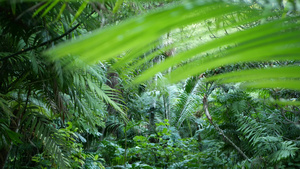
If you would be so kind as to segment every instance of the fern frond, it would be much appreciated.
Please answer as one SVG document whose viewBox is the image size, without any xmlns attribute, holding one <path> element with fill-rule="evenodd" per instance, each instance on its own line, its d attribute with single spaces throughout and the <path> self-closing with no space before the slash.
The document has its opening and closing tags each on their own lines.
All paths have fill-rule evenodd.
<svg viewBox="0 0 300 169">
<path fill-rule="evenodd" d="M 238 130 L 242 132 L 246 139 L 251 143 L 252 151 L 254 152 L 255 156 L 263 156 L 267 158 L 272 162 L 275 163 L 279 162 L 279 161 L 290 157 L 293 158 L 299 149 L 295 143 L 291 141 L 284 141 L 282 137 L 277 135 L 278 132 L 274 133 L 271 132 L 276 130 L 278 129 L 273 129 L 274 125 L 263 125 L 253 119 L 244 116 L 243 118 L 239 119 L 239 124 L 240 122 L 241 126 Z"/>
<path fill-rule="evenodd" d="M 291 141 L 283 141 L 285 142 L 280 142 L 279 145 L 278 149 L 273 155 L 272 153 L 271 161 L 273 162 L 277 162 L 279 161 L 290 157 L 293 158 L 295 157 L 296 153 L 299 149 L 296 145 L 296 144 Z"/>
<path fill-rule="evenodd" d="M 34 136 L 41 140 L 46 150 L 51 156 L 58 164 L 61 168 L 67 168 L 70 166 L 68 158 L 67 158 L 60 147 L 64 145 L 62 137 L 61 139 L 60 137 L 62 136 L 57 135 L 58 131 L 49 124 L 50 123 L 48 119 L 44 116 L 38 113 L 33 112 L 29 115 L 24 116 L 24 117 L 22 121 L 26 122 L 24 127 L 28 127 L 31 126 L 30 134 L 32 132 Z"/>
<path fill-rule="evenodd" d="M 190 118 L 195 121 L 195 116 L 194 118 L 193 113 L 197 112 L 200 109 L 199 104 L 201 104 L 201 97 L 197 95 L 197 91 L 198 92 L 202 82 L 201 79 L 191 78 L 186 81 L 186 86 L 185 84 L 183 93 L 181 93 L 177 100 L 177 104 L 174 107 L 175 110 L 177 115 L 176 120 L 175 122 L 178 127 L 180 127 L 182 123 L 186 120 Z"/>
<path fill-rule="evenodd" d="M 241 101 L 236 101 L 232 103 L 232 107 L 231 107 L 234 112 L 236 113 L 240 113 L 244 112 L 247 108 L 247 101 L 245 100 L 239 100 Z"/>
</svg>

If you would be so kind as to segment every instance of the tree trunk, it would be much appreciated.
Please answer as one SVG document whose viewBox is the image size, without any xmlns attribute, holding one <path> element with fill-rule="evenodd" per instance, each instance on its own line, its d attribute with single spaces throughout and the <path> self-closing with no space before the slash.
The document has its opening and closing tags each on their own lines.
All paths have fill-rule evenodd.
<svg viewBox="0 0 300 169">
<path fill-rule="evenodd" d="M 149 120 L 149 124 L 150 122 L 149 129 L 149 133 L 150 135 L 155 133 L 155 123 L 154 118 L 155 120 L 155 114 L 154 109 L 156 109 L 152 107 L 151 109 L 150 107 Z"/>
</svg>

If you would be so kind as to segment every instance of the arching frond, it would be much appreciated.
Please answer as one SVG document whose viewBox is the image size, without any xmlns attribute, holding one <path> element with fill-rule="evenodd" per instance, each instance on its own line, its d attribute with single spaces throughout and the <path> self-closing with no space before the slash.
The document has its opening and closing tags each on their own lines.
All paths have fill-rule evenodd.
<svg viewBox="0 0 300 169">
<path fill-rule="evenodd" d="M 191 24 L 198 24 L 204 22 L 209 19 L 221 20 L 227 23 L 221 27 L 217 21 L 215 27 L 216 32 L 226 29 L 232 30 L 228 35 L 210 39 L 205 43 L 180 53 L 149 69 L 134 81 L 138 83 L 148 79 L 159 72 L 162 72 L 173 66 L 179 65 L 184 61 L 188 61 L 185 65 L 180 67 L 167 76 L 170 82 L 176 82 L 186 78 L 221 66 L 245 62 L 279 60 L 299 60 L 299 25 L 297 21 L 297 17 L 281 17 L 285 11 L 280 11 L 280 5 L 269 7 L 272 8 L 277 8 L 279 12 L 270 12 L 265 8 L 242 2 L 236 3 L 232 1 L 187 1 L 182 4 L 159 10 L 150 13 L 127 21 L 115 26 L 106 29 L 100 30 L 74 41 L 65 43 L 54 48 L 45 53 L 56 58 L 64 57 L 69 54 L 76 55 L 85 62 L 89 63 L 93 63 L 113 58 L 127 51 L 134 49 L 139 49 L 140 55 L 147 52 L 147 45 L 152 43 L 164 34 L 171 30 Z M 281 87 L 299 90 L 298 79 L 290 80 L 285 82 L 279 79 L 272 79 L 272 81 L 259 82 L 246 84 L 245 87 Z M 139 55 L 135 51 L 133 55 L 127 55 L 121 58 L 117 63 L 117 67 L 127 64 L 126 60 L 130 60 Z M 242 25 L 243 30 L 233 29 Z M 222 48 L 221 53 L 217 49 Z M 268 21 L 263 18 L 270 18 Z M 250 80 L 246 78 L 242 81 Z"/>
</svg>

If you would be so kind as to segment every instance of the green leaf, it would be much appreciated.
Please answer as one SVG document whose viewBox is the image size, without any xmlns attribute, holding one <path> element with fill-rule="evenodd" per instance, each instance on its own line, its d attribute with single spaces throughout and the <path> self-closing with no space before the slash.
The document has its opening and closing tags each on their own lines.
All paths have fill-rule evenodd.
<svg viewBox="0 0 300 169">
<path fill-rule="evenodd" d="M 242 87 L 251 88 L 281 88 L 285 89 L 300 90 L 300 80 L 298 79 L 264 79 L 262 80 L 258 80 L 254 82 L 250 82 L 248 83 L 242 84 Z"/>
<path fill-rule="evenodd" d="M 99 156 L 97 155 L 94 156 L 94 161 L 97 161 Z"/>
<path fill-rule="evenodd" d="M 74 23 L 74 22 L 80 15 L 86 7 L 88 4 L 88 0 L 84 0 L 80 7 L 79 8 L 74 16 L 73 20 L 72 20 L 71 24 Z"/>
<path fill-rule="evenodd" d="M 170 82 L 177 82 L 181 80 L 217 67 L 237 63 L 255 61 L 278 60 L 285 60 L 300 59 L 300 52 L 299 39 L 300 33 L 295 28 L 300 25 L 294 24 L 284 24 L 286 20 L 280 20 L 262 25 L 246 30 L 234 33 L 229 35 L 206 43 L 200 46 L 194 48 L 186 52 L 179 54 L 172 58 L 167 59 L 166 61 L 153 67 L 154 68 L 149 69 L 136 79 L 135 82 L 138 83 L 148 79 L 157 73 L 165 70 L 169 67 L 176 65 L 199 54 L 204 54 L 210 50 L 219 48 L 220 46 L 229 45 L 235 43 L 242 43 L 239 46 L 229 49 L 224 56 L 218 56 L 220 55 L 219 51 L 215 51 L 208 56 L 204 57 L 204 56 L 179 68 L 174 71 L 167 77 Z M 280 30 L 293 29 L 288 33 L 281 33 Z M 265 39 L 263 40 L 257 40 L 259 39 Z"/>
<path fill-rule="evenodd" d="M 57 16 L 56 20 L 58 20 L 62 17 L 61 16 L 67 5 L 68 4 L 64 3 L 61 8 Z"/>
<path fill-rule="evenodd" d="M 47 1 L 46 3 L 39 8 L 34 12 L 33 17 L 35 17 L 37 15 L 45 8 L 51 3 L 51 1 Z"/>
<path fill-rule="evenodd" d="M 14 144 L 20 143 L 19 144 L 23 143 L 20 139 L 20 138 L 22 135 L 12 131 L 9 129 L 5 130 L 5 131 Z"/>
<path fill-rule="evenodd" d="M 73 122 L 68 122 L 68 127 L 65 129 L 70 130 L 71 130 L 73 126 L 72 123 Z"/>
<path fill-rule="evenodd" d="M 246 70 L 235 72 L 228 73 L 214 76 L 211 77 L 206 79 L 208 81 L 218 80 L 218 82 L 222 83 L 241 82 L 259 80 L 269 78 L 296 78 L 300 78 L 300 66 L 291 66 L 287 67 L 280 67 L 261 69 L 256 69 Z"/>
<path fill-rule="evenodd" d="M 232 12 L 236 12 L 242 10 L 238 6 L 232 5 L 228 6 L 223 2 L 208 2 L 204 4 L 197 1 L 193 1 L 185 4 L 162 10 L 156 11 L 140 17 L 128 20 L 116 26 L 96 31 L 77 40 L 67 43 L 65 43 L 47 51 L 46 54 L 52 55 L 53 57 L 58 58 L 65 56 L 69 54 L 78 55 L 87 63 L 94 63 L 97 61 L 106 60 L 117 56 L 128 50 L 136 48 L 142 48 L 158 39 L 160 36 L 174 28 L 198 22 L 213 17 L 219 17 Z"/>
<path fill-rule="evenodd" d="M 48 6 L 41 16 L 42 17 L 44 17 L 56 4 L 61 0 L 55 0 L 51 3 L 52 4 Z"/>
<path fill-rule="evenodd" d="M 117 0 L 117 3 L 116 1 L 115 5 L 113 9 L 113 13 L 116 13 L 122 4 L 123 2 L 123 0 Z"/>
</svg>

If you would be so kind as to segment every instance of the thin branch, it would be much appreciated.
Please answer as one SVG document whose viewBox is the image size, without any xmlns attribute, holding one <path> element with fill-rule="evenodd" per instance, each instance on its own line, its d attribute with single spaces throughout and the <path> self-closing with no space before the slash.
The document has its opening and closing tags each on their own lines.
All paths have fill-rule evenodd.
<svg viewBox="0 0 300 169">
<path fill-rule="evenodd" d="M 213 33 L 210 28 L 208 24 L 206 23 L 205 23 L 208 29 L 212 36 L 209 37 L 213 38 L 217 38 Z"/>
<path fill-rule="evenodd" d="M 296 106 L 292 107 L 295 109 L 298 109 L 300 112 L 300 108 Z M 298 113 L 297 112 L 297 114 L 298 114 Z"/>
<path fill-rule="evenodd" d="M 214 124 L 211 116 L 209 112 L 208 107 L 207 97 L 208 96 L 204 95 L 203 100 L 203 106 L 206 116 L 211 124 L 215 127 L 215 128 L 228 142 L 232 144 L 232 145 L 245 159 L 249 160 L 249 159 L 245 153 L 235 144 L 224 134 L 223 130 L 218 127 L 217 124 Z"/>
<path fill-rule="evenodd" d="M 294 139 L 290 139 L 286 137 L 282 136 L 283 138 L 289 140 L 290 141 L 297 142 L 300 138 L 300 136 L 293 140 Z"/>
<path fill-rule="evenodd" d="M 285 113 L 288 112 L 292 113 L 296 115 L 297 114 L 299 114 L 299 112 L 290 110 L 287 110 L 283 108 L 282 109 Z"/>
<path fill-rule="evenodd" d="M 46 3 L 47 2 L 41 2 L 29 8 L 25 11 L 20 14 L 16 19 L 17 20 L 21 18 L 22 16 L 28 12 L 33 11 L 33 10 L 38 8 Z"/>
<path fill-rule="evenodd" d="M 282 109 L 281 113 L 284 118 L 289 124 L 293 124 L 297 125 L 298 123 L 291 120 L 286 117 L 285 114 L 286 112 L 290 112 L 290 111 Z"/>
<path fill-rule="evenodd" d="M 78 28 L 82 23 L 83 22 L 79 22 L 78 24 L 73 27 L 63 34 L 53 39 L 51 39 L 38 45 L 24 49 L 22 49 L 22 50 L 8 56 L 1 58 L 0 61 L 3 61 L 10 58 L 14 57 L 18 55 L 26 52 L 29 51 L 33 50 L 46 45 L 58 40 L 59 40 L 66 36 Z M 87 17 L 91 16 L 94 12 L 94 11 L 90 13 Z"/>
<path fill-rule="evenodd" d="M 65 33 L 53 39 L 47 41 L 35 46 L 24 49 L 22 49 L 22 50 L 8 56 L 1 58 L 0 61 L 4 61 L 5 60 L 16 56 L 29 51 L 36 49 L 43 46 L 51 43 L 58 40 L 63 38 L 64 37 L 69 34 L 76 29 L 82 24 L 80 23 L 78 23 L 78 24 L 69 30 Z"/>
<path fill-rule="evenodd" d="M 94 3 L 90 3 L 95 11 L 97 12 L 100 17 L 101 15 L 101 29 L 105 24 L 105 18 L 102 11 L 101 13 L 100 11 Z M 101 10 L 101 4 L 100 4 L 98 6 Z M 102 10 L 103 12 L 103 9 Z"/>
</svg>

